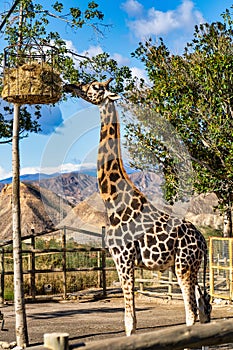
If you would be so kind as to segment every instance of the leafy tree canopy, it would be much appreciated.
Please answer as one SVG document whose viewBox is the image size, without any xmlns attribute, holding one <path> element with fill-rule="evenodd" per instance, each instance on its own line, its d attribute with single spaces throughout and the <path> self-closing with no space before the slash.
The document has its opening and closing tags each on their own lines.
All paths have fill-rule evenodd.
<svg viewBox="0 0 233 350">
<path fill-rule="evenodd" d="M 182 55 L 174 55 L 168 50 L 161 37 L 157 45 L 150 39 L 144 43 L 140 43 L 133 55 L 143 62 L 148 75 L 149 83 L 135 89 L 129 96 L 132 102 L 149 108 L 153 113 L 138 115 L 138 123 L 130 123 L 128 127 L 128 146 L 134 156 L 134 163 L 137 167 L 148 166 L 157 169 L 161 166 L 166 180 L 165 187 L 165 193 L 168 200 L 173 201 L 184 195 L 179 191 L 180 187 L 178 169 L 182 167 L 183 161 L 178 153 L 174 156 L 172 148 L 168 149 L 165 140 L 166 127 L 162 129 L 162 134 L 158 135 L 158 128 L 154 127 L 157 116 L 171 126 L 171 132 L 178 136 L 180 144 L 186 148 L 194 170 L 192 177 L 195 191 L 199 193 L 208 192 L 213 192 L 217 194 L 220 204 L 224 210 L 229 209 L 233 188 L 233 174 L 232 170 L 233 156 L 233 31 L 231 15 L 228 9 L 223 15 L 223 22 L 209 23 L 196 26 L 192 42 L 188 43 Z"/>
<path fill-rule="evenodd" d="M 59 21 L 73 31 L 77 31 L 83 28 L 91 28 L 97 36 L 104 36 L 104 29 L 109 26 L 103 23 L 104 15 L 100 10 L 98 4 L 94 1 L 90 1 L 85 9 L 80 1 L 80 7 L 72 7 L 68 9 L 64 2 L 55 1 L 49 9 L 42 6 L 39 1 L 24 0 L 20 0 L 14 10 L 12 14 L 7 20 L 4 29 L 4 36 L 7 46 L 12 46 L 14 51 L 17 44 L 20 39 L 20 45 L 26 45 L 32 43 L 40 45 L 50 45 L 58 49 L 59 57 L 56 68 L 61 72 L 63 81 L 67 83 L 82 82 L 88 82 L 94 79 L 104 79 L 111 74 L 115 79 L 115 85 L 114 89 L 117 91 L 123 91 L 124 86 L 123 81 L 131 78 L 131 73 L 128 67 L 119 67 L 116 61 L 111 59 L 110 55 L 106 53 L 100 54 L 93 58 L 83 57 L 73 52 L 67 47 L 66 42 L 58 31 L 49 31 L 51 22 L 57 21 L 58 29 L 60 24 Z M 39 123 L 40 111 L 40 106 L 36 107 L 33 117 L 27 110 L 26 106 L 20 109 L 20 134 L 25 136 L 25 132 L 32 131 L 37 133 L 40 129 Z M 4 138 L 2 142 L 7 142 L 11 140 L 12 120 L 12 109 L 7 103 L 1 104 L 0 121 L 0 138 Z M 20 9 L 23 8 L 23 14 L 20 20 Z M 8 13 L 2 13 L 3 20 Z M 0 93 L 3 87 L 0 84 Z M 3 51 L 0 58 L 3 59 Z"/>
</svg>

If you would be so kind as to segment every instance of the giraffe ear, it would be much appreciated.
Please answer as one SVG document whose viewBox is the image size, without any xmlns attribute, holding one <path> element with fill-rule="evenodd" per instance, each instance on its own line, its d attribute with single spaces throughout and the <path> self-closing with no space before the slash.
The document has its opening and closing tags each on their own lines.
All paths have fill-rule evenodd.
<svg viewBox="0 0 233 350">
<path fill-rule="evenodd" d="M 107 98 L 108 98 L 113 101 L 116 100 L 120 99 L 122 97 L 116 93 L 106 90 L 104 94 L 104 99 Z"/>
<path fill-rule="evenodd" d="M 121 98 L 121 96 L 116 93 L 109 91 L 108 88 L 110 83 L 113 79 L 114 78 L 109 78 L 108 80 L 102 83 L 105 88 L 105 91 L 104 98 L 108 98 L 107 97 L 111 100 L 113 100 L 113 101 Z"/>
</svg>

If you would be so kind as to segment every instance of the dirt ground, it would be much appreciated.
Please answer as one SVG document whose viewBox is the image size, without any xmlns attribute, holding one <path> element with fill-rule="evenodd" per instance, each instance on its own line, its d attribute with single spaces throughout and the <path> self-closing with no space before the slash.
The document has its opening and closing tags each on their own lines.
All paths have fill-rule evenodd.
<svg viewBox="0 0 233 350">
<path fill-rule="evenodd" d="M 124 306 L 122 294 L 110 290 L 106 299 L 99 300 L 96 297 L 96 291 L 90 291 L 65 301 L 61 299 L 51 300 L 39 300 L 35 302 L 27 302 L 26 306 L 27 322 L 30 346 L 43 344 L 43 333 L 64 332 L 69 333 L 69 341 L 70 345 L 79 345 L 96 340 L 110 338 L 124 335 L 124 324 L 123 320 Z M 185 324 L 185 318 L 183 300 L 169 300 L 156 297 L 148 297 L 137 293 L 136 299 L 137 323 L 137 332 L 141 333 L 176 325 Z M 5 322 L 4 329 L 0 331 L 0 342 L 4 341 L 9 343 L 15 341 L 15 323 L 14 308 L 12 304 L 8 304 L 0 309 L 4 316 Z M 223 302 L 213 305 L 212 320 L 226 319 L 233 319 L 233 305 Z M 229 344 L 225 346 L 209 347 L 209 349 L 233 349 L 233 344 Z"/>
</svg>

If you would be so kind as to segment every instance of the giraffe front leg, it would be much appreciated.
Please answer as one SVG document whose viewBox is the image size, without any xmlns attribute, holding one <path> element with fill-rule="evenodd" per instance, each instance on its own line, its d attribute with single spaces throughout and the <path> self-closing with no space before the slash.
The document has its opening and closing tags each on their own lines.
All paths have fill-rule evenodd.
<svg viewBox="0 0 233 350">
<path fill-rule="evenodd" d="M 127 336 L 129 336 L 134 333 L 136 332 L 136 316 L 135 309 L 134 288 L 134 270 L 133 266 L 129 267 L 123 267 L 122 269 L 118 266 L 117 268 L 120 281 L 124 297 L 125 311 L 124 322 L 125 320 L 125 331 Z"/>
<path fill-rule="evenodd" d="M 129 279 L 125 280 L 122 281 L 122 288 L 124 296 L 125 310 L 125 331 L 127 336 L 129 336 L 134 333 L 136 332 L 136 320 L 135 305 L 133 285 L 134 285 L 133 281 L 134 277 L 133 278 L 129 277 Z M 130 274 L 134 274 L 134 271 L 130 271 L 128 275 Z"/>
</svg>

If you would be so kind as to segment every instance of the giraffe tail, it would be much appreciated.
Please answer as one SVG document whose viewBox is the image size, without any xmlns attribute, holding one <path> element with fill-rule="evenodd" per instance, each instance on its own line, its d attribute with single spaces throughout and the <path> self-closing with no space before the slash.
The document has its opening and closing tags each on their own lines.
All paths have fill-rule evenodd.
<svg viewBox="0 0 233 350">
<path fill-rule="evenodd" d="M 207 246 L 204 252 L 204 259 L 203 274 L 203 284 L 204 294 L 207 294 L 206 284 L 206 280 L 207 264 Z"/>
<path fill-rule="evenodd" d="M 207 291 L 206 286 L 206 280 L 207 260 L 207 249 L 205 249 L 204 253 L 204 257 L 203 276 L 203 284 L 204 294 L 203 294 L 199 285 L 197 283 L 195 292 L 196 296 L 197 305 L 199 312 L 199 318 L 201 323 L 209 323 L 211 319 L 211 315 L 212 307 L 210 303 L 210 296 Z"/>
</svg>

